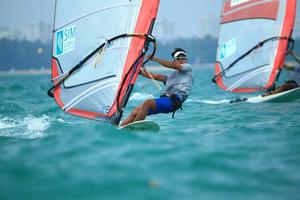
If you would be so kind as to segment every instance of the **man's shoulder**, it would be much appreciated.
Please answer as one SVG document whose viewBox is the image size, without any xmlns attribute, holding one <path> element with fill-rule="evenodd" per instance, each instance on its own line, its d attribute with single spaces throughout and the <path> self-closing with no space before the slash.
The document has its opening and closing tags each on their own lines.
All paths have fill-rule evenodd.
<svg viewBox="0 0 300 200">
<path fill-rule="evenodd" d="M 182 65 L 182 69 L 180 70 L 187 71 L 192 71 L 192 67 L 193 68 L 191 64 L 187 63 L 186 63 Z"/>
<path fill-rule="evenodd" d="M 191 67 L 193 66 L 189 63 L 186 63 L 181 66 L 184 66 Z"/>
<path fill-rule="evenodd" d="M 296 66 L 294 70 L 295 72 L 300 73 L 300 66 L 298 66 L 300 65 Z"/>
</svg>

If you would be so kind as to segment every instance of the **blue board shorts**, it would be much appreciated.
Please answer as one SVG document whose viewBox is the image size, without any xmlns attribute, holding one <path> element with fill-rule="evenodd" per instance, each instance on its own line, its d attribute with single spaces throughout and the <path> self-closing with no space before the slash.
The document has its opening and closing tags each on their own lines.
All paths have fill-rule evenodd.
<svg viewBox="0 0 300 200">
<path fill-rule="evenodd" d="M 151 115 L 161 113 L 168 113 L 173 112 L 173 104 L 172 100 L 168 97 L 162 97 L 154 99 L 156 104 L 156 108 L 155 110 L 149 109 L 148 114 L 149 115 Z"/>
<path fill-rule="evenodd" d="M 149 109 L 148 111 L 148 115 L 156 114 L 161 113 L 167 113 L 174 112 L 178 109 L 181 108 L 182 103 L 179 96 L 175 95 L 169 96 L 164 95 L 159 98 L 154 99 L 156 104 L 156 108 L 155 110 Z"/>
</svg>

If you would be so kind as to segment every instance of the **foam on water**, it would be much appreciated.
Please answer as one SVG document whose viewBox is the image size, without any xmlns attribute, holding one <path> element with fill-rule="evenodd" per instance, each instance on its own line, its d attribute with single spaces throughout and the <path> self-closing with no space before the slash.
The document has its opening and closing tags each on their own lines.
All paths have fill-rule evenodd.
<svg viewBox="0 0 300 200">
<path fill-rule="evenodd" d="M 129 100 L 134 101 L 136 101 L 148 99 L 154 98 L 156 97 L 152 94 L 146 93 L 142 93 L 136 92 L 134 93 L 133 93 Z"/>
<path fill-rule="evenodd" d="M 11 119 L 6 117 L 2 118 L 1 116 L 0 121 L 0 130 L 9 128 L 13 128 L 19 125 L 17 123 L 14 119 Z M 0 134 L 2 133 L 1 131 Z"/>
<path fill-rule="evenodd" d="M 62 123 L 66 123 L 64 119 L 59 118 L 58 120 L 57 118 L 57 121 Z"/>
<path fill-rule="evenodd" d="M 221 100 L 187 100 L 187 102 L 196 103 L 201 103 L 214 105 L 223 104 L 228 104 L 232 101 L 228 99 L 223 99 Z"/>
<path fill-rule="evenodd" d="M 27 130 L 31 132 L 38 132 L 38 133 L 42 132 L 47 129 L 50 125 L 50 118 L 48 116 L 44 115 L 45 116 L 39 117 L 29 116 L 24 119 L 24 125 L 27 125 Z"/>
<path fill-rule="evenodd" d="M 29 116 L 18 118 L 7 118 L 9 117 L 0 118 L 0 136 L 13 137 L 21 138 L 26 139 L 33 139 L 37 138 L 42 137 L 45 135 L 45 131 L 50 127 L 52 121 L 53 121 L 49 116 L 45 115 L 38 117 L 36 117 L 32 115 L 27 115 Z"/>
</svg>

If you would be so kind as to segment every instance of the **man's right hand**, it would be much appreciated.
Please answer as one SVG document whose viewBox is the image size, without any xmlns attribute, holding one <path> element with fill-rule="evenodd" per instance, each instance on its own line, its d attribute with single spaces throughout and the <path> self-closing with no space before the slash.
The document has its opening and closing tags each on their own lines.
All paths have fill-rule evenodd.
<svg viewBox="0 0 300 200">
<path fill-rule="evenodd" d="M 139 74 L 144 76 L 145 72 L 145 71 L 144 67 L 141 67 L 140 70 Z"/>
<path fill-rule="evenodd" d="M 152 58 L 151 55 L 148 55 L 147 58 L 148 60 L 155 61 L 156 58 L 153 54 Z"/>
</svg>

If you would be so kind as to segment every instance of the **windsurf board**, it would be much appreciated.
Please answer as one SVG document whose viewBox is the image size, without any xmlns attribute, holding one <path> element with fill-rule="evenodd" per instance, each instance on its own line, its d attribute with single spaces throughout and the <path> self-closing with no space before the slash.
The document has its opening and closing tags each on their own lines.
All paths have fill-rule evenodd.
<svg viewBox="0 0 300 200">
<path fill-rule="evenodd" d="M 243 98 L 230 101 L 230 103 L 246 102 L 253 103 L 266 103 L 264 102 L 273 103 L 277 103 L 292 102 L 297 100 L 300 99 L 300 87 L 293 89 L 279 93 L 266 96 L 260 95 L 255 97 Z"/>
<path fill-rule="evenodd" d="M 140 121 L 137 121 L 126 125 L 118 128 L 119 130 L 123 130 L 138 131 L 142 131 L 155 132 L 159 132 L 160 128 L 158 124 L 156 122 L 148 120 L 144 120 Z"/>
</svg>

